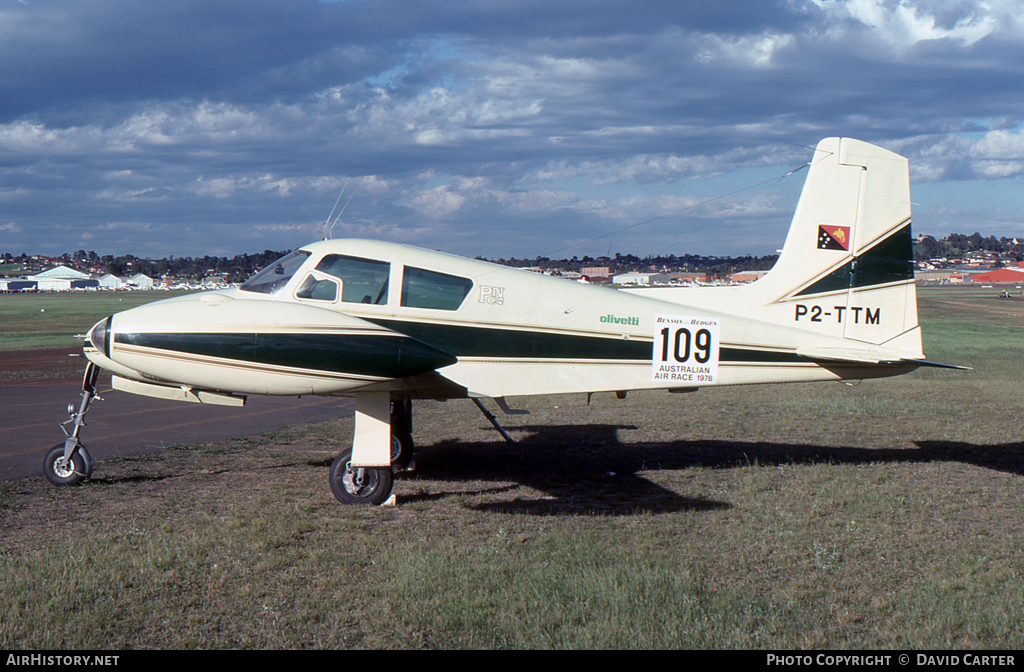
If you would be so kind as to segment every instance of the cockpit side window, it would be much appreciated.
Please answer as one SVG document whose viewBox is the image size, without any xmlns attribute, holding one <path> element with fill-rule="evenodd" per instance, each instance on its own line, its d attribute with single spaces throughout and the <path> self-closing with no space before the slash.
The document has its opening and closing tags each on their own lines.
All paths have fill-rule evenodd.
<svg viewBox="0 0 1024 672">
<path fill-rule="evenodd" d="M 311 253 L 299 250 L 287 255 L 272 263 L 241 285 L 240 289 L 246 291 L 267 294 L 271 294 L 279 290 L 287 284 L 310 255 Z"/>
<path fill-rule="evenodd" d="M 412 267 L 406 266 L 403 273 L 401 305 L 405 307 L 425 308 L 443 310 L 457 310 L 472 288 L 474 282 L 470 279 Z"/>
<path fill-rule="evenodd" d="M 330 279 L 318 278 L 314 274 L 310 274 L 296 291 L 295 295 L 297 298 L 331 302 L 337 301 L 338 296 L 338 283 Z"/>
<path fill-rule="evenodd" d="M 341 255 L 327 255 L 317 265 L 316 270 L 323 272 L 338 278 L 342 281 L 342 302 L 384 305 L 388 300 L 388 289 L 390 270 L 390 263 Z"/>
</svg>

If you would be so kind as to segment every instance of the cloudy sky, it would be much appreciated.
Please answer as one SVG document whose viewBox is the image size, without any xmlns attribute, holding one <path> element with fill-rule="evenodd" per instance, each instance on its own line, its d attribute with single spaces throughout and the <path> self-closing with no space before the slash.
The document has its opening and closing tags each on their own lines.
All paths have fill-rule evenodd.
<svg viewBox="0 0 1024 672">
<path fill-rule="evenodd" d="M 241 253 L 294 247 L 323 237 L 326 219 L 341 195 L 333 237 L 372 237 L 491 258 L 624 253 L 770 254 L 782 244 L 806 171 L 786 175 L 806 162 L 820 138 L 843 134 L 879 144 L 910 158 L 915 231 L 939 235 L 956 232 L 1024 237 L 1024 10 L 1019 0 L 699 0 L 652 2 L 608 0 L 278 0 L 0 0 L 0 252 L 56 253 L 80 249 L 154 257 Z"/>
</svg>

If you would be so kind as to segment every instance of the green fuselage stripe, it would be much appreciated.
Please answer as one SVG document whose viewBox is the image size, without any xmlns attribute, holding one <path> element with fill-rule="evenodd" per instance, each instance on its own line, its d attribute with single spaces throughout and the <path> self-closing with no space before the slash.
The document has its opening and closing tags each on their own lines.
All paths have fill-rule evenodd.
<svg viewBox="0 0 1024 672">
<path fill-rule="evenodd" d="M 548 333 L 541 331 L 527 331 L 378 319 L 371 319 L 374 323 L 404 334 L 459 357 L 483 357 L 507 359 L 592 359 L 615 360 L 651 360 L 652 344 L 648 341 Z"/>
<path fill-rule="evenodd" d="M 279 366 L 389 378 L 402 378 L 430 371 L 455 363 L 456 359 L 449 354 L 407 337 L 393 336 L 342 334 L 279 334 L 225 333 L 191 334 L 173 333 L 116 333 L 116 343 L 224 359 Z"/>
</svg>

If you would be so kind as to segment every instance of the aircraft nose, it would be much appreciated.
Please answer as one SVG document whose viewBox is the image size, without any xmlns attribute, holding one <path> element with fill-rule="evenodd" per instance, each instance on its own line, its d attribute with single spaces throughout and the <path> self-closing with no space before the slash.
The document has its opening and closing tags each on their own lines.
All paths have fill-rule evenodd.
<svg viewBox="0 0 1024 672">
<path fill-rule="evenodd" d="M 113 316 L 109 316 L 95 324 L 88 333 L 86 343 L 91 345 L 101 352 L 106 357 L 110 358 L 110 333 Z"/>
</svg>

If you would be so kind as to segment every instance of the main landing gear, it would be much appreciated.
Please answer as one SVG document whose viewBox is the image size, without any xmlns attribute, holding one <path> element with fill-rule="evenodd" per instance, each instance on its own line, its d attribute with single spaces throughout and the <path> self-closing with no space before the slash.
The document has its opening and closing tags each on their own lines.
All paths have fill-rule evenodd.
<svg viewBox="0 0 1024 672">
<path fill-rule="evenodd" d="M 93 468 L 92 458 L 85 446 L 79 440 L 80 428 L 85 426 L 84 417 L 94 399 L 100 399 L 96 391 L 95 385 L 100 369 L 91 362 L 87 365 L 83 380 L 83 389 L 77 412 L 73 403 L 68 405 L 69 420 L 62 423 L 61 428 L 67 437 L 65 441 L 56 445 L 47 452 L 43 462 L 43 470 L 45 478 L 54 485 L 69 485 L 77 483 L 91 475 Z M 71 432 L 64 426 L 73 423 Z"/>
<path fill-rule="evenodd" d="M 329 482 L 333 493 L 340 502 L 348 504 L 382 504 L 388 501 L 393 488 L 395 473 L 412 468 L 413 461 L 412 414 L 411 400 L 403 399 L 390 400 L 387 392 L 356 392 L 356 419 L 353 446 L 340 454 L 332 463 L 329 474 Z M 479 399 L 474 398 L 474 402 L 507 443 L 515 442 Z M 502 397 L 496 400 L 504 412 L 510 415 L 529 414 L 528 410 L 511 410 Z"/>
<path fill-rule="evenodd" d="M 413 462 L 412 415 L 411 401 L 406 399 L 389 400 L 386 393 L 361 393 L 356 395 L 356 426 L 353 447 L 345 450 L 332 463 L 329 474 L 329 482 L 332 492 L 340 502 L 348 504 L 384 504 L 392 494 L 395 473 L 410 469 Z M 386 446 L 387 456 L 382 458 L 380 454 L 382 431 L 387 431 L 388 442 Z M 358 450 L 360 460 L 357 464 L 353 456 Z"/>
</svg>

